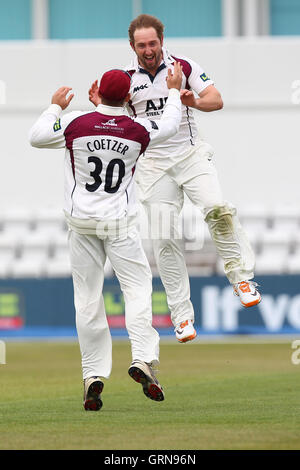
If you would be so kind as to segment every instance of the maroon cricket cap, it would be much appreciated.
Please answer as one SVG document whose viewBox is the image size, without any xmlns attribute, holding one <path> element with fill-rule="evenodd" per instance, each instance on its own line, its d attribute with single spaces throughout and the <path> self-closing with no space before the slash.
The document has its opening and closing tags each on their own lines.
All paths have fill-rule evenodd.
<svg viewBox="0 0 300 470">
<path fill-rule="evenodd" d="M 99 94 L 109 101 L 115 101 L 115 102 L 124 100 L 126 96 L 129 92 L 131 81 L 131 77 L 128 72 L 123 70 L 115 69 L 104 73 L 100 81 Z"/>
</svg>

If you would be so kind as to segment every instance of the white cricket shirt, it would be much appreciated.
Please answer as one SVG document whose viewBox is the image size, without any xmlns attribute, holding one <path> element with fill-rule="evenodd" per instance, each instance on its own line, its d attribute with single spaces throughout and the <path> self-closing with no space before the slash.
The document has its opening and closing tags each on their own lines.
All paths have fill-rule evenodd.
<svg viewBox="0 0 300 470">
<path fill-rule="evenodd" d="M 64 115 L 60 118 L 61 110 L 60 106 L 53 104 L 42 114 L 30 130 L 29 139 L 32 146 L 40 148 L 65 148 L 65 201 L 64 210 L 69 216 L 79 219 L 113 220 L 136 214 L 136 209 L 133 179 L 136 162 L 140 155 L 144 153 L 147 148 L 159 143 L 173 135 L 178 131 L 181 117 L 181 106 L 179 90 L 171 89 L 163 117 L 159 123 L 145 119 L 133 119 L 126 114 L 124 108 L 99 105 L 94 112 L 85 112 L 75 111 Z"/>
<path fill-rule="evenodd" d="M 143 117 L 157 121 L 162 117 L 165 107 L 168 94 L 168 90 L 166 80 L 168 68 L 174 69 L 174 62 L 175 60 L 181 64 L 183 68 L 183 72 L 182 89 L 192 89 L 198 94 L 210 85 L 215 83 L 207 77 L 203 69 L 196 63 L 192 60 L 183 56 L 176 56 L 169 54 L 167 50 L 163 47 L 163 59 L 154 77 L 139 66 L 137 56 L 135 56 L 131 64 L 125 68 L 130 74 L 132 78 L 130 91 L 131 95 L 131 99 L 128 106 L 129 114 L 133 116 Z M 150 156 L 161 157 L 181 155 L 195 145 L 198 133 L 194 117 L 192 108 L 182 105 L 182 116 L 179 131 L 174 135 L 160 144 L 147 149 L 146 156 Z"/>
</svg>

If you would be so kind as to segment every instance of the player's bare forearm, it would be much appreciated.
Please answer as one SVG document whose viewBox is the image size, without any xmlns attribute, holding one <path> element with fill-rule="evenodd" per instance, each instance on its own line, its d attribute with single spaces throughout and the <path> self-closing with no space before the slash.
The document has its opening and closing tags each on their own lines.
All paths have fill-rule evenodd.
<svg viewBox="0 0 300 470">
<path fill-rule="evenodd" d="M 210 93 L 209 95 L 202 97 L 200 97 L 195 100 L 196 104 L 195 108 L 201 111 L 205 112 L 209 112 L 219 110 L 223 108 L 223 101 L 221 96 L 218 91 L 217 93 Z"/>
<path fill-rule="evenodd" d="M 181 100 L 183 105 L 191 107 L 204 112 L 209 112 L 218 110 L 223 108 L 223 101 L 220 93 L 215 87 L 211 85 L 201 93 L 200 93 L 199 97 L 195 97 L 194 92 L 187 90 L 181 90 Z"/>
</svg>

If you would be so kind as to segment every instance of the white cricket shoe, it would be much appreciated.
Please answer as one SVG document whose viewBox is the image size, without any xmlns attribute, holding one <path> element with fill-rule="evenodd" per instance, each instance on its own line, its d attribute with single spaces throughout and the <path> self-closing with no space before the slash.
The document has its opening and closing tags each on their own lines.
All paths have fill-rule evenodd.
<svg viewBox="0 0 300 470">
<path fill-rule="evenodd" d="M 100 410 L 103 404 L 101 399 L 101 395 L 104 385 L 100 378 L 101 377 L 93 376 L 95 377 L 90 377 L 84 380 L 84 400 L 83 405 L 86 411 L 96 411 Z"/>
<path fill-rule="evenodd" d="M 179 342 L 184 343 L 193 340 L 197 335 L 196 330 L 194 329 L 192 320 L 186 320 L 177 325 L 175 329 L 176 337 Z"/>
<path fill-rule="evenodd" d="M 257 305 L 261 300 L 261 296 L 257 289 L 255 288 L 259 285 L 258 284 L 252 281 L 243 281 L 233 285 L 233 287 L 235 295 L 239 296 L 241 302 L 244 307 L 249 307 Z"/>
<path fill-rule="evenodd" d="M 164 401 L 164 393 L 162 387 L 155 376 L 152 368 L 150 363 L 147 363 L 140 360 L 134 360 L 131 365 L 128 371 L 129 374 L 134 380 L 142 385 L 144 394 L 149 398 L 155 401 Z"/>
</svg>

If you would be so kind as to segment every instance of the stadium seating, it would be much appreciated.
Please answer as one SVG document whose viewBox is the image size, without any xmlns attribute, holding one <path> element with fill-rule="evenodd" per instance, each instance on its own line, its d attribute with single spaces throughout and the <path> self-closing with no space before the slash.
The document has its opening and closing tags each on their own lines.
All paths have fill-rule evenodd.
<svg viewBox="0 0 300 470">
<path fill-rule="evenodd" d="M 275 229 L 269 229 L 262 234 L 261 239 L 261 250 L 256 260 L 256 274 L 279 274 L 286 271 L 286 263 L 291 250 L 291 236 L 289 232 L 287 232 Z"/>
<path fill-rule="evenodd" d="M 279 205 L 274 207 L 274 209 L 270 211 L 270 217 L 272 221 L 273 225 L 272 225 L 274 230 L 288 232 L 292 234 L 300 231 L 300 206 L 283 205 Z"/>
<path fill-rule="evenodd" d="M 295 236 L 294 241 L 294 242 L 292 246 L 292 249 L 287 259 L 286 267 L 287 265 L 287 271 L 289 274 L 293 274 L 300 273 L 300 235 L 299 230 Z"/>
<path fill-rule="evenodd" d="M 34 212 L 23 209 L 14 209 L 1 214 L 0 221 L 0 278 L 33 277 L 65 277 L 71 274 L 67 240 L 68 232 L 63 213 L 60 209 L 53 208 L 38 212 Z M 256 255 L 256 274 L 264 274 L 300 273 L 300 209 L 296 206 L 275 206 L 271 209 L 262 206 L 246 206 L 239 212 L 241 221 Z M 223 274 L 223 263 L 217 255 L 216 250 L 201 212 L 187 201 L 179 218 L 180 230 L 182 234 L 188 271 L 190 275 L 198 275 L 209 276 L 215 274 Z M 152 249 L 152 243 L 148 236 L 147 222 L 145 213 L 141 211 L 139 220 L 143 243 L 154 277 L 158 272 Z M 114 277 L 113 269 L 108 259 L 105 266 L 105 277 Z"/>
<path fill-rule="evenodd" d="M 49 256 L 50 236 L 45 233 L 42 234 L 38 231 L 31 230 L 25 233 L 19 245 L 19 257 L 17 257 L 11 267 L 12 277 L 16 277 L 20 278 L 27 277 L 40 277 L 44 275 L 45 265 Z"/>
<path fill-rule="evenodd" d="M 47 277 L 65 277 L 71 275 L 71 271 L 69 254 L 67 240 L 67 231 L 63 231 L 62 228 L 61 223 L 59 223 L 56 233 L 51 229 L 52 233 L 52 238 L 50 250 L 50 255 L 48 260 L 46 264 L 45 271 Z"/>
<path fill-rule="evenodd" d="M 9 236 L 3 235 L 0 238 L 0 277 L 2 278 L 9 277 L 11 268 L 12 264 L 13 266 L 14 261 L 17 257 L 17 247 L 14 239 Z"/>
</svg>

